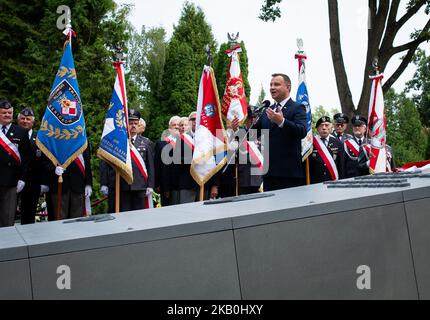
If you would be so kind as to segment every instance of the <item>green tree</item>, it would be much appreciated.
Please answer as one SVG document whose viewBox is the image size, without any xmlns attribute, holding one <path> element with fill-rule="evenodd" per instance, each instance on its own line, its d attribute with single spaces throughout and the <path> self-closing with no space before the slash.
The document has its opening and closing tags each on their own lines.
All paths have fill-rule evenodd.
<svg viewBox="0 0 430 320">
<path fill-rule="evenodd" d="M 385 111 L 387 123 L 387 143 L 393 148 L 394 158 L 398 167 L 406 163 L 416 161 L 420 161 L 426 158 L 427 141 L 428 137 L 426 131 L 422 128 L 419 113 L 413 101 L 405 95 L 405 93 L 398 94 L 391 88 L 385 96 Z"/>
<path fill-rule="evenodd" d="M 15 105 L 18 113 L 21 104 L 29 105 L 34 109 L 36 117 L 36 130 L 44 113 L 51 88 L 62 55 L 65 38 L 61 31 L 56 28 L 56 23 L 59 16 L 56 12 L 58 1 L 51 0 L 14 2 L 2 0 L 0 10 L 0 48 L 0 97 L 9 99 Z M 73 54 L 85 117 L 86 126 L 91 153 L 94 176 L 95 197 L 99 196 L 99 159 L 95 155 L 100 141 L 101 133 L 115 78 L 115 72 L 112 66 L 114 46 L 126 43 L 130 34 L 131 27 L 127 19 L 131 6 L 118 7 L 113 0 L 80 0 L 74 1 L 66 0 L 60 3 L 69 6 L 71 10 L 72 26 L 78 36 L 72 40 Z M 95 211 L 104 211 L 102 207 Z"/>
<path fill-rule="evenodd" d="M 223 43 L 221 45 L 216 58 L 216 63 L 214 69 L 217 81 L 217 86 L 221 102 L 223 97 L 227 80 L 227 76 L 229 63 L 230 59 L 226 54 L 226 50 L 230 49 L 229 43 Z M 248 60 L 247 53 L 245 45 L 243 41 L 241 41 L 240 44 L 242 51 L 243 52 L 239 53 L 240 65 L 245 91 L 245 95 L 249 104 L 250 100 L 251 89 L 248 78 Z"/>
<path fill-rule="evenodd" d="M 410 41 L 400 44 L 394 41 L 401 30 L 417 13 L 421 12 L 428 15 L 430 11 L 430 0 L 402 0 L 384 1 L 368 0 L 369 14 L 369 21 L 367 50 L 365 67 L 363 71 L 363 80 L 362 89 L 358 106 L 354 105 L 350 89 L 342 52 L 339 18 L 338 0 L 327 0 L 328 9 L 329 25 L 332 60 L 342 111 L 351 117 L 354 114 L 367 115 L 371 88 L 371 82 L 368 77 L 373 72 L 372 63 L 375 58 L 379 59 L 379 69 L 382 73 L 389 62 L 396 54 L 405 53 L 394 72 L 383 84 L 383 92 L 387 92 L 402 74 L 411 61 L 420 44 L 430 41 L 430 19 L 422 26 L 417 26 L 416 30 L 411 36 Z M 283 0 L 264 0 L 261 10 L 260 19 L 265 21 L 274 20 L 280 17 L 280 10 L 278 5 Z"/>
<path fill-rule="evenodd" d="M 128 53 L 129 76 L 132 83 L 136 85 L 138 92 L 139 99 L 134 104 L 135 107 L 141 108 L 142 117 L 147 121 L 147 128 L 145 135 L 152 139 L 157 139 L 159 135 L 154 134 L 154 119 L 159 111 L 162 78 L 164 70 L 166 55 L 166 49 L 167 43 L 165 39 L 166 35 L 164 28 L 159 27 L 147 29 L 143 26 L 140 34 L 136 32 L 133 33 L 128 44 L 129 55 Z"/>
<path fill-rule="evenodd" d="M 260 93 L 259 95 L 256 103 L 255 106 L 257 108 L 261 107 L 264 100 L 265 100 L 266 94 L 265 90 L 264 90 L 263 86 L 261 86 Z"/>
<path fill-rule="evenodd" d="M 162 131 L 167 128 L 169 118 L 174 115 L 187 116 L 192 111 L 196 109 L 199 82 L 204 64 L 208 61 L 204 47 L 208 44 L 211 52 L 215 52 L 216 45 L 210 25 L 205 20 L 205 16 L 202 10 L 193 4 L 186 2 L 183 8 L 182 13 L 177 26 L 174 26 L 174 31 L 166 51 L 166 60 L 162 80 L 162 88 L 160 94 L 160 103 L 157 107 L 155 117 L 151 119 L 151 134 L 159 137 Z"/>
<path fill-rule="evenodd" d="M 430 128 L 430 59 L 423 50 L 418 50 L 414 58 L 414 64 L 418 67 L 414 75 L 412 80 L 407 83 L 407 92 L 413 93 L 413 99 L 417 107 L 420 114 L 422 124 L 428 128 Z"/>
</svg>

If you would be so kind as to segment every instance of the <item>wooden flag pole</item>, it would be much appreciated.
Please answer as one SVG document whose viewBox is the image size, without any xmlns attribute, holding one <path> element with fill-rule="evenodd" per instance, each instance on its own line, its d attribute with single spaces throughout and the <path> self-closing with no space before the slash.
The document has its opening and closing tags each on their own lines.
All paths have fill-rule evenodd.
<svg viewBox="0 0 430 320">
<path fill-rule="evenodd" d="M 62 185 L 63 181 L 62 176 L 59 176 L 58 180 L 57 197 L 57 205 L 56 216 L 56 220 L 61 220 L 62 195 Z"/>
<path fill-rule="evenodd" d="M 200 201 L 204 201 L 204 184 L 200 186 Z"/>
<path fill-rule="evenodd" d="M 115 213 L 119 213 L 120 211 L 120 175 L 117 169 L 116 172 L 116 180 L 115 193 L 116 197 L 115 202 Z"/>
<path fill-rule="evenodd" d="M 309 161 L 309 157 L 307 157 L 306 160 L 306 185 L 310 185 L 310 176 Z"/>
</svg>

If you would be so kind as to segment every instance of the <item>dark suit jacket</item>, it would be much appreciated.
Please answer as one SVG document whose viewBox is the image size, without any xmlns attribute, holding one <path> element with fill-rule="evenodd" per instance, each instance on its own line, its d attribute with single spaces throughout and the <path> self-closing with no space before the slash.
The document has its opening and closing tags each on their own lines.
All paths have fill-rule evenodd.
<svg viewBox="0 0 430 320">
<path fill-rule="evenodd" d="M 40 185 L 44 184 L 45 185 L 49 185 L 49 178 L 47 172 L 45 172 L 45 168 L 43 164 L 47 159 L 39 149 L 36 144 L 36 140 L 37 132 L 33 130 L 30 139 L 31 150 L 30 157 L 30 162 L 28 168 L 27 179 L 25 187 L 26 191 L 31 189 L 35 191 L 40 192 Z"/>
<path fill-rule="evenodd" d="M 66 169 L 63 174 L 62 192 L 66 192 L 71 191 L 78 194 L 84 194 L 86 185 L 92 186 L 92 172 L 90 160 L 90 155 L 89 144 L 88 147 L 84 150 L 83 155 L 85 166 L 85 176 L 84 176 L 76 163 L 72 162 Z M 47 159 L 45 166 L 46 169 L 49 174 L 49 184 L 50 192 L 56 194 L 58 190 L 58 177 L 55 173 L 55 167 L 51 161 Z"/>
<path fill-rule="evenodd" d="M 309 159 L 310 179 L 311 183 L 319 183 L 324 181 L 328 181 L 332 180 L 330 173 L 318 151 L 314 148 L 312 153 L 310 154 Z M 329 136 L 328 144 L 327 148 L 329 152 L 332 156 L 336 166 L 338 173 L 340 179 L 344 178 L 345 174 L 345 156 L 343 146 L 339 139 L 332 136 Z"/>
<path fill-rule="evenodd" d="M 148 180 L 146 182 L 136 164 L 132 161 L 133 178 L 133 182 L 130 186 L 122 177 L 120 180 L 120 191 L 144 191 L 147 187 L 154 188 L 154 161 L 153 148 L 150 142 L 150 140 L 140 135 L 137 135 L 135 140 L 134 145 L 139 152 L 143 159 L 145 163 L 147 171 L 148 176 Z M 101 181 L 101 185 L 107 185 L 111 190 L 115 190 L 115 182 L 116 176 L 115 171 L 110 165 L 103 161 L 102 160 L 100 167 Z"/>
<path fill-rule="evenodd" d="M 285 105 L 282 110 L 285 120 L 282 128 L 268 119 L 264 111 L 254 128 L 259 130 L 264 129 L 269 129 L 269 158 L 264 161 L 270 165 L 266 176 L 290 178 L 303 178 L 304 174 L 301 155 L 301 140 L 306 136 L 307 128 L 306 114 L 305 107 L 295 102 L 290 98 Z M 267 136 L 263 142 L 267 144 Z M 272 110 L 275 107 L 271 106 Z"/>
<path fill-rule="evenodd" d="M 175 147 L 173 150 L 173 158 L 172 171 L 171 173 L 175 183 L 171 184 L 173 190 L 185 190 L 198 189 L 198 185 L 194 179 L 191 175 L 190 170 L 192 160 L 193 152 L 191 148 L 178 136 L 177 137 Z"/>
<path fill-rule="evenodd" d="M 17 186 L 18 179 L 19 180 L 27 181 L 27 175 L 30 158 L 30 142 L 28 136 L 28 131 L 12 123 L 6 135 L 6 136 L 10 141 L 18 146 L 18 150 L 21 158 L 21 164 L 19 165 L 13 156 L 2 147 L 0 147 L 0 186 L 5 187 L 12 187 Z"/>
</svg>

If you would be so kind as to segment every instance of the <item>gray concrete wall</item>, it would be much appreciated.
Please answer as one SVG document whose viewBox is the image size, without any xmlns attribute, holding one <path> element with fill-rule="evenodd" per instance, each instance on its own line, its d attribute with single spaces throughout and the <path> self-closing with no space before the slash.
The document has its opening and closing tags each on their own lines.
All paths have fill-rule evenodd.
<svg viewBox="0 0 430 320">
<path fill-rule="evenodd" d="M 198 203 L 118 214 L 114 220 L 104 222 L 42 223 L 0 229 L 0 299 L 303 299 L 430 299 L 430 231 L 430 179 L 412 178 L 410 187 L 379 189 L 328 189 L 322 184 L 277 191 L 270 197 L 240 202 L 209 205 Z M 358 290 L 357 285 L 357 268 L 364 265 L 371 269 L 371 290 Z M 71 268 L 71 289 L 58 290 L 57 283 L 63 275 L 56 270 L 63 264 Z"/>
</svg>

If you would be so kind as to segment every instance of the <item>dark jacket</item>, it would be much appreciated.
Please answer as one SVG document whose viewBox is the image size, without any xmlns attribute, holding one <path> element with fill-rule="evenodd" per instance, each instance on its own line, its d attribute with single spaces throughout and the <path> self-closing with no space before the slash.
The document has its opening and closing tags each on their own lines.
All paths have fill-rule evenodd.
<svg viewBox="0 0 430 320">
<path fill-rule="evenodd" d="M 363 173 L 363 170 L 360 170 L 359 167 L 358 157 L 354 153 L 344 142 L 345 160 L 345 178 L 349 178 L 363 175 L 364 174 L 369 174 L 367 173 Z M 358 144 L 358 140 L 354 137 L 351 139 L 354 141 Z M 369 141 L 365 139 L 363 143 L 368 143 Z"/>
<path fill-rule="evenodd" d="M 285 105 L 282 110 L 285 119 L 282 129 L 277 124 L 273 123 L 267 118 L 267 114 L 264 112 L 259 119 L 254 128 L 259 130 L 264 129 L 269 129 L 269 156 L 268 163 L 269 167 L 266 176 L 297 178 L 304 178 L 304 171 L 302 166 L 301 147 L 301 140 L 306 136 L 307 130 L 307 121 L 305 107 L 295 102 L 290 98 Z M 265 136 L 264 143 L 268 140 Z M 271 106 L 272 110 L 275 107 Z M 258 133 L 260 137 L 261 132 Z"/>
<path fill-rule="evenodd" d="M 141 191 L 145 190 L 149 187 L 153 189 L 155 184 L 154 169 L 154 160 L 153 149 L 150 143 L 149 144 L 150 140 L 142 136 L 138 135 L 135 140 L 134 145 L 139 152 L 145 162 L 148 178 L 146 182 L 144 178 L 134 161 L 132 161 L 133 178 L 133 182 L 130 186 L 122 177 L 120 180 L 120 191 Z M 109 165 L 105 162 L 103 160 L 100 166 L 101 184 L 108 186 L 111 190 L 115 190 L 115 182 L 116 177 L 115 170 Z"/>
<path fill-rule="evenodd" d="M 73 161 L 65 170 L 62 176 L 63 180 L 62 187 L 62 192 L 66 192 L 71 191 L 78 194 L 84 194 L 86 185 L 92 186 L 92 172 L 90 158 L 90 154 L 89 146 L 83 151 L 83 156 L 85 167 L 85 176 L 82 172 L 78 165 Z M 45 160 L 45 168 L 49 175 L 49 184 L 50 192 L 57 193 L 58 189 L 58 177 L 55 173 L 55 168 L 56 168 L 50 160 Z"/>
<path fill-rule="evenodd" d="M 26 183 L 27 179 L 28 168 L 30 161 L 30 152 L 31 148 L 28 135 L 28 131 L 12 123 L 6 135 L 6 137 L 17 146 L 21 159 L 20 165 L 15 159 L 4 147 L 0 146 L 0 186 L 5 187 L 12 187 L 17 186 L 18 180 L 22 180 Z"/>
<path fill-rule="evenodd" d="M 311 183 L 319 183 L 324 181 L 328 181 L 332 180 L 331 174 L 319 152 L 315 147 L 309 157 L 309 163 L 310 179 Z M 335 163 L 338 174 L 340 179 L 344 178 L 345 174 L 345 157 L 344 153 L 343 144 L 336 138 L 332 136 L 329 136 L 327 148 L 333 159 Z"/>
</svg>

